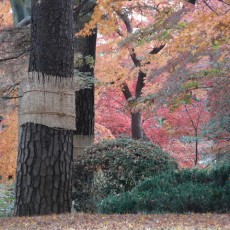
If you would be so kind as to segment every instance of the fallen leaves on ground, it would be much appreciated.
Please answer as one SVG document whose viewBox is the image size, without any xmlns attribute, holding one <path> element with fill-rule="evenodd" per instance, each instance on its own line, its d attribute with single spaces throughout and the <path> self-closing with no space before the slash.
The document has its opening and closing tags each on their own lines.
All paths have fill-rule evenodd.
<svg viewBox="0 0 230 230">
<path fill-rule="evenodd" d="M 212 214 L 208 213 L 204 214 L 188 214 L 184 215 L 180 214 L 163 214 L 143 215 L 139 214 L 113 215 L 87 214 L 79 213 L 77 214 L 71 214 L 53 215 L 45 216 L 23 217 L 0 218 L 0 229 L 8 230 L 9 229 L 18 229 L 16 230 L 25 229 L 38 229 L 73 230 L 77 229 L 81 230 L 88 229 L 106 229 L 110 230 L 115 229 L 123 230 L 152 229 L 175 229 L 179 230 L 194 229 L 222 229 L 230 229 L 230 214 Z"/>
</svg>

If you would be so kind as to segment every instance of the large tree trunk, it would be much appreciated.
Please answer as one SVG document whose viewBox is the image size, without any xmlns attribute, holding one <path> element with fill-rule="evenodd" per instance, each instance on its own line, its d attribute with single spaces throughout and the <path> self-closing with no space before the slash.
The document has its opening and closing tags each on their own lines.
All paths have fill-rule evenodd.
<svg viewBox="0 0 230 230">
<path fill-rule="evenodd" d="M 71 184 L 72 166 L 71 168 L 72 160 L 72 137 L 73 131 L 61 130 L 50 128 L 46 126 L 38 124 L 27 123 L 22 126 L 22 133 L 19 146 L 19 150 L 17 174 L 17 182 L 16 187 L 17 191 L 16 198 L 16 215 L 22 216 L 40 214 L 58 213 L 69 212 L 71 205 L 71 189 L 70 191 Z"/>
<path fill-rule="evenodd" d="M 77 157 L 85 148 L 93 143 L 94 139 L 94 85 L 92 84 L 86 88 L 81 89 L 75 93 L 76 115 L 76 130 L 74 133 L 74 159 L 77 159 Z M 85 75 L 86 78 L 89 77 L 89 81 L 92 81 L 92 77 L 94 77 L 94 65 L 96 50 L 96 39 L 97 35 L 95 30 L 93 34 L 89 36 L 83 37 L 79 36 L 75 36 L 74 45 L 74 55 L 75 57 L 74 68 L 76 72 L 82 74 L 80 75 Z M 87 23 L 91 20 L 91 16 L 94 8 L 96 4 L 96 1 L 85 1 L 86 3 L 82 5 L 81 1 L 75 0 L 77 7 L 75 11 L 74 17 L 75 25 L 75 33 L 79 32 L 84 27 L 85 23 Z"/>
<path fill-rule="evenodd" d="M 33 112 L 34 117 L 30 117 L 31 114 L 26 114 L 32 119 L 37 119 L 37 115 L 43 117 L 48 115 L 51 122 L 44 125 L 45 119 L 40 119 L 41 123 L 31 122 L 24 122 L 22 125 L 22 132 L 19 142 L 19 146 L 17 170 L 16 193 L 15 215 L 19 216 L 69 212 L 71 211 L 71 199 L 72 183 L 71 185 L 72 171 L 73 137 L 73 130 L 66 129 L 65 124 L 65 115 L 61 114 L 56 114 L 52 111 L 47 115 L 46 110 L 44 114 L 39 110 Z M 39 96 L 43 96 L 38 107 L 43 108 L 42 102 L 46 103 L 52 96 L 53 100 L 52 103 L 62 108 L 62 101 L 54 99 L 59 97 L 64 101 L 67 95 L 62 93 L 60 89 L 53 92 L 47 92 L 46 85 L 56 82 L 52 87 L 56 89 L 58 85 L 63 87 L 72 79 L 73 73 L 73 59 L 72 0 L 49 0 L 41 1 L 33 0 L 32 5 L 31 44 L 29 72 L 32 72 L 32 79 L 36 79 L 36 84 L 39 80 L 40 87 L 44 85 L 44 91 L 31 89 Z M 48 99 L 46 95 L 52 95 Z M 63 84 L 64 79 L 68 80 Z M 23 98 L 26 96 L 24 92 Z M 26 102 L 22 100 L 22 104 Z M 32 93 L 27 91 L 26 93 Z"/>
<path fill-rule="evenodd" d="M 143 139 L 142 125 L 141 112 L 132 112 L 131 115 L 131 124 L 132 138 L 135 139 Z"/>
</svg>

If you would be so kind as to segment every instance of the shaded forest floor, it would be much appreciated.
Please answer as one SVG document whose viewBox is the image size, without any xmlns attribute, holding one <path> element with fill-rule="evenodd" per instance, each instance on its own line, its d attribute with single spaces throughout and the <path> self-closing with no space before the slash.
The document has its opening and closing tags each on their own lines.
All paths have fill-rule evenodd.
<svg viewBox="0 0 230 230">
<path fill-rule="evenodd" d="M 138 229 L 176 229 L 180 230 L 189 229 L 221 229 L 230 229 L 230 214 L 188 214 L 184 215 L 178 214 L 165 214 L 143 215 L 139 214 L 135 215 L 108 215 L 92 214 L 94 215 L 78 213 L 80 214 L 53 215 L 47 216 L 23 217 L 0 218 L 0 229 L 15 229 L 19 230 L 24 229 L 53 229 L 58 230 L 67 229 L 72 230 L 77 229 L 81 230 L 88 229 L 106 229 L 110 230 L 115 229 L 119 230 Z"/>
</svg>

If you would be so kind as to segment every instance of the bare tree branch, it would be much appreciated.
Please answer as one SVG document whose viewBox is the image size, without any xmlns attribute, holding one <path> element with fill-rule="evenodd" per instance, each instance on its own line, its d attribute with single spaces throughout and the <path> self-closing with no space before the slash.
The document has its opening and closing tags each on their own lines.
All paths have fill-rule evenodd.
<svg viewBox="0 0 230 230">
<path fill-rule="evenodd" d="M 0 58 L 0 62 L 3 62 L 11 60 L 16 59 L 24 55 L 25 54 L 27 53 L 25 52 L 21 52 L 23 53 L 18 53 L 20 54 L 16 55 L 9 57 L 4 58 Z"/>
<path fill-rule="evenodd" d="M 203 1 L 207 7 L 217 15 L 219 16 L 218 12 L 214 9 L 204 0 Z"/>
<path fill-rule="evenodd" d="M 118 15 L 125 25 L 128 33 L 131 34 L 133 33 L 133 29 L 129 18 L 128 16 L 128 12 L 124 10 L 122 11 L 116 11 L 117 15 Z"/>
<path fill-rule="evenodd" d="M 124 82 L 122 85 L 122 92 L 124 95 L 127 101 L 129 98 L 132 98 L 132 95 L 130 90 L 129 89 L 128 85 Z"/>
<path fill-rule="evenodd" d="M 19 28 L 29 25 L 31 22 L 31 18 L 32 17 L 28 16 L 26 17 L 21 21 L 17 24 L 18 29 Z"/>
</svg>

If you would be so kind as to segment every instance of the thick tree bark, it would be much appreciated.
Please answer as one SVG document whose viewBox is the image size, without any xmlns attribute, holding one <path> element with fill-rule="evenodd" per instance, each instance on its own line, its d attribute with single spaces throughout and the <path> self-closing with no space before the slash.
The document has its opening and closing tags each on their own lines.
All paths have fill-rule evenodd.
<svg viewBox="0 0 230 230">
<path fill-rule="evenodd" d="M 15 211 L 16 215 L 23 216 L 39 214 L 70 212 L 71 202 L 71 181 L 70 179 L 72 175 L 72 131 L 53 129 L 43 125 L 37 124 L 27 123 L 22 126 L 22 133 L 19 148 L 19 152 L 17 170 L 16 197 L 16 207 Z"/>
<path fill-rule="evenodd" d="M 58 76 L 63 77 L 73 77 L 73 31 L 72 29 L 73 25 L 72 20 L 73 22 L 72 1 L 70 0 L 42 0 L 40 1 L 36 0 L 32 0 L 32 11 L 31 40 L 30 55 L 29 72 L 34 72 L 34 71 L 43 73 L 46 75 Z"/>
<path fill-rule="evenodd" d="M 69 212 L 71 211 L 72 171 L 73 137 L 73 131 L 60 128 L 54 128 L 39 124 L 27 123 L 22 125 L 22 131 L 19 143 L 19 147 L 17 169 L 16 194 L 15 215 L 19 216 Z M 32 4 L 31 46 L 30 56 L 29 71 L 45 83 L 45 77 L 48 76 L 55 79 L 59 78 L 59 83 L 64 78 L 71 78 L 73 75 L 73 47 L 72 0 L 45 0 L 40 1 L 34 0 Z"/>
</svg>

